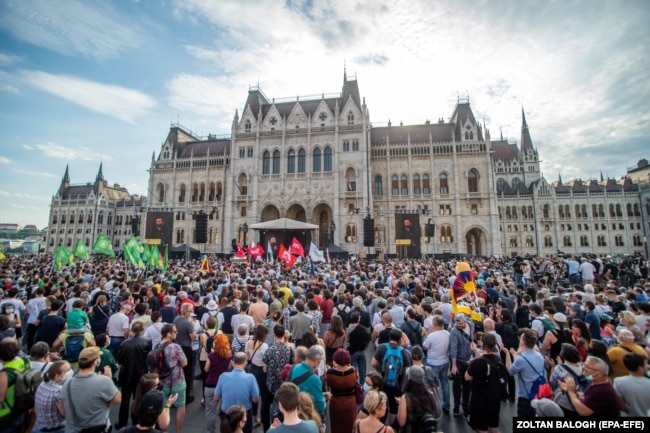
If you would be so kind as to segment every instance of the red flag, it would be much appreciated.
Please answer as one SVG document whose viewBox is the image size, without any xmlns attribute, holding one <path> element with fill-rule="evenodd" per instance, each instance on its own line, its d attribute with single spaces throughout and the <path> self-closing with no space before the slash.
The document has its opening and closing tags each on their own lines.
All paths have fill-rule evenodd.
<svg viewBox="0 0 650 433">
<path fill-rule="evenodd" d="M 296 257 L 291 254 L 291 249 L 287 250 L 282 243 L 279 248 L 278 255 L 278 259 L 284 261 L 287 266 L 290 267 L 297 261 Z"/>
<path fill-rule="evenodd" d="M 304 256 L 305 252 L 304 253 L 304 249 L 298 240 L 294 237 L 293 237 L 290 249 L 291 254 L 295 255 Z"/>
<path fill-rule="evenodd" d="M 253 257 L 256 258 L 262 256 L 265 252 L 261 245 L 256 245 L 249 248 L 247 248 L 247 252 Z"/>
<path fill-rule="evenodd" d="M 242 247 L 240 243 L 238 241 L 237 244 L 237 248 L 236 255 L 239 256 L 244 256 L 244 252 Z"/>
</svg>

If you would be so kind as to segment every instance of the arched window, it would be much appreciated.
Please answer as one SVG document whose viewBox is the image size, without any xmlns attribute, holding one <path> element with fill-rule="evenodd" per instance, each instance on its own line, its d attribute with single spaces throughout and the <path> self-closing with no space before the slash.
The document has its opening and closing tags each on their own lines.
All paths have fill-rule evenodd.
<svg viewBox="0 0 650 433">
<path fill-rule="evenodd" d="M 525 239 L 525 247 L 532 248 L 530 247 L 534 247 L 534 242 L 532 237 L 531 236 L 527 236 Z"/>
<path fill-rule="evenodd" d="M 83 223 L 83 211 L 80 211 L 78 219 L 78 223 L 81 224 Z"/>
<path fill-rule="evenodd" d="M 305 149 L 301 148 L 298 152 L 298 173 L 305 173 L 306 171 L 306 153 Z"/>
<path fill-rule="evenodd" d="M 408 178 L 406 175 L 402 175 L 400 179 L 400 185 L 401 195 L 408 195 Z"/>
<path fill-rule="evenodd" d="M 192 202 L 196 202 L 198 199 L 199 192 L 199 188 L 197 183 L 194 183 L 192 187 L 193 191 L 192 192 Z"/>
<path fill-rule="evenodd" d="M 111 213 L 109 213 L 107 219 L 107 225 L 111 226 L 113 221 L 113 214 Z"/>
<path fill-rule="evenodd" d="M 57 224 L 58 222 L 58 214 L 55 212 L 54 211 L 52 218 L 52 224 Z"/>
<path fill-rule="evenodd" d="M 319 148 L 315 148 L 317 149 L 314 149 L 313 158 L 313 172 L 321 172 L 321 151 Z"/>
<path fill-rule="evenodd" d="M 62 213 L 61 218 L 61 223 L 64 224 L 66 223 L 66 213 L 64 213 L 66 212 Z"/>
<path fill-rule="evenodd" d="M 474 192 L 478 192 L 478 176 L 477 172 L 473 169 L 468 172 L 468 192 L 472 193 Z"/>
<path fill-rule="evenodd" d="M 382 196 L 383 194 L 382 178 L 381 175 L 377 175 L 375 178 L 374 182 L 374 186 L 375 196 Z"/>
<path fill-rule="evenodd" d="M 552 239 L 551 236 L 545 236 L 544 239 L 544 246 L 547 247 L 552 247 L 553 245 Z"/>
<path fill-rule="evenodd" d="M 567 218 L 571 218 L 571 214 L 570 207 L 569 205 L 565 205 L 564 208 L 564 212 Z"/>
<path fill-rule="evenodd" d="M 575 214 L 576 218 L 580 218 L 581 214 L 580 212 L 581 208 L 580 210 L 580 206 L 581 205 L 577 204 L 575 206 Z"/>
<path fill-rule="evenodd" d="M 518 178 L 516 177 L 512 179 L 512 183 L 511 181 L 513 191 L 517 192 L 519 187 L 519 185 L 521 182 L 522 181 Z"/>
<path fill-rule="evenodd" d="M 442 173 L 439 175 L 440 189 L 440 193 L 441 195 L 445 195 L 449 194 L 448 179 L 448 177 L 446 173 Z"/>
<path fill-rule="evenodd" d="M 581 214 L 582 218 L 586 218 L 588 217 L 587 212 L 587 207 L 584 203 L 582 206 L 581 204 Z"/>
<path fill-rule="evenodd" d="M 179 190 L 179 202 L 181 203 L 185 202 L 186 191 L 186 187 L 185 184 L 181 184 Z"/>
<path fill-rule="evenodd" d="M 176 235 L 176 243 L 179 244 L 184 243 L 185 233 L 184 234 L 184 229 L 177 229 Z"/>
<path fill-rule="evenodd" d="M 346 242 L 353 243 L 357 242 L 357 232 L 356 225 L 352 224 L 348 224 L 346 227 Z"/>
<path fill-rule="evenodd" d="M 216 187 L 214 182 L 210 182 L 209 187 L 208 197 L 208 201 L 212 202 L 213 201 L 215 200 L 216 191 Z"/>
<path fill-rule="evenodd" d="M 267 175 L 270 174 L 271 170 L 271 155 L 269 151 L 265 151 L 263 154 L 263 175 Z"/>
<path fill-rule="evenodd" d="M 158 188 L 158 201 L 159 203 L 163 203 L 165 200 L 165 187 L 163 183 L 159 183 Z"/>
<path fill-rule="evenodd" d="M 289 174 L 295 173 L 295 158 L 296 160 L 295 152 L 292 148 L 288 153 L 287 162 L 287 173 L 291 173 Z"/>
<path fill-rule="evenodd" d="M 543 207 L 543 218 L 549 218 L 550 208 L 551 207 L 547 204 L 544 204 Z"/>
<path fill-rule="evenodd" d="M 622 215 L 621 209 L 621 205 L 620 204 L 616 204 L 616 215 L 617 217 L 621 217 Z"/>
<path fill-rule="evenodd" d="M 399 195 L 399 180 L 397 175 L 393 175 L 391 179 L 391 195 L 395 196 Z"/>
<path fill-rule="evenodd" d="M 616 216 L 615 211 L 614 205 L 610 203 L 609 208 L 610 217 L 614 217 Z"/>
<path fill-rule="evenodd" d="M 422 178 L 422 194 L 427 195 L 431 194 L 430 183 L 430 179 L 428 174 L 424 174 Z"/>
<path fill-rule="evenodd" d="M 421 183 L 420 176 L 417 174 L 416 173 L 413 177 L 413 194 L 416 195 L 420 195 L 421 193 Z"/>
<path fill-rule="evenodd" d="M 333 168 L 332 151 L 331 147 L 327 146 L 324 151 L 324 171 L 327 172 L 331 172 Z"/>
<path fill-rule="evenodd" d="M 514 237 L 510 237 L 509 242 L 510 247 L 515 248 L 518 246 L 517 239 L 517 238 L 513 236 Z"/>
<path fill-rule="evenodd" d="M 598 209 L 596 204 L 593 204 L 592 207 L 592 217 L 598 217 Z"/>
<path fill-rule="evenodd" d="M 273 153 L 273 174 L 280 174 L 280 155 L 281 155 L 279 150 L 275 150 Z"/>
<path fill-rule="evenodd" d="M 497 181 L 496 186 L 497 192 L 498 194 L 502 194 L 503 193 L 505 188 L 506 182 L 503 178 L 499 178 Z"/>
<path fill-rule="evenodd" d="M 350 111 L 347 116 L 347 121 L 348 125 L 353 125 L 354 123 L 354 114 Z"/>
<path fill-rule="evenodd" d="M 451 227 L 452 226 L 444 225 L 440 228 L 440 242 L 443 243 L 449 243 L 453 242 L 453 239 Z"/>
<path fill-rule="evenodd" d="M 532 206 L 528 206 L 527 209 L 528 218 L 532 219 L 534 217 L 533 210 Z"/>
<path fill-rule="evenodd" d="M 93 217 L 92 212 L 90 212 L 88 213 L 87 224 L 91 224 L 93 221 Z"/>
<path fill-rule="evenodd" d="M 564 247 L 568 247 L 572 246 L 571 239 L 571 237 L 569 236 L 564 236 L 563 239 L 563 245 Z"/>
<path fill-rule="evenodd" d="M 633 212 L 634 216 L 640 216 L 639 207 L 638 203 L 635 203 L 633 206 Z"/>
</svg>

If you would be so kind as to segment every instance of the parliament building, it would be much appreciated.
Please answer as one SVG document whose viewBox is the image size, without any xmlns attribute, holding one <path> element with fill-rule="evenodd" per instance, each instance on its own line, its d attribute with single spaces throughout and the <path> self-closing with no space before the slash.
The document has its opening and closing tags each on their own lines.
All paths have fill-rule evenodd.
<svg viewBox="0 0 650 433">
<path fill-rule="evenodd" d="M 365 99 L 360 96 L 357 78 L 344 76 L 340 93 L 313 98 L 269 99 L 259 87 L 250 87 L 242 112 L 235 111 L 230 135 L 200 137 L 178 124 L 173 124 L 161 146 L 152 156 L 147 198 L 133 196 L 118 186 L 109 187 L 99 172 L 96 181 L 75 192 L 66 173 L 52 202 L 47 244 L 48 252 L 58 244 L 73 245 L 80 233 L 90 246 L 100 232 L 112 239 L 116 251 L 135 229 L 145 240 L 157 224 L 165 224 L 168 238 L 160 241 L 174 247 L 187 245 L 204 253 L 231 253 L 234 239 L 245 245 L 255 242 L 266 248 L 267 240 L 251 228 L 254 224 L 285 218 L 315 225 L 311 240 L 323 249 L 331 243 L 353 255 L 364 253 L 403 257 L 417 257 L 444 254 L 496 255 L 547 255 L 590 252 L 600 255 L 644 254 L 650 203 L 642 203 L 639 186 L 648 182 L 642 160 L 638 168 L 644 176 L 548 182 L 541 174 L 538 149 L 534 147 L 523 109 L 520 143 L 492 138 L 485 126 L 477 122 L 468 101 L 458 100 L 449 118 L 412 125 L 373 126 Z M 414 236 L 403 236 L 405 220 L 412 226 Z"/>
</svg>

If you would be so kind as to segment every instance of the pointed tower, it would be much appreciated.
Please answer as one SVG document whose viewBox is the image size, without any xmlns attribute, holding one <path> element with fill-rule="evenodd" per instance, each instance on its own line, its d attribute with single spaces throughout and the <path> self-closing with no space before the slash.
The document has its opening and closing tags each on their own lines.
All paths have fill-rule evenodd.
<svg viewBox="0 0 650 433">
<path fill-rule="evenodd" d="M 523 106 L 522 107 L 522 122 L 521 133 L 520 156 L 524 169 L 526 184 L 527 186 L 539 179 L 541 175 L 540 164 L 537 152 L 533 146 L 532 141 L 527 123 Z"/>
<path fill-rule="evenodd" d="M 100 164 L 98 172 L 96 178 L 96 182 L 105 180 L 103 176 L 103 162 L 100 162 Z"/>
<path fill-rule="evenodd" d="M 98 195 L 103 191 L 107 184 L 107 183 L 103 176 L 103 163 L 100 163 L 99 169 L 96 178 L 94 185 L 94 189 L 96 196 L 100 196 Z"/>
<path fill-rule="evenodd" d="M 59 189 L 59 196 L 63 196 L 64 191 L 70 186 L 69 167 L 68 163 L 67 165 L 66 163 L 66 167 L 64 175 L 63 175 Z"/>
</svg>

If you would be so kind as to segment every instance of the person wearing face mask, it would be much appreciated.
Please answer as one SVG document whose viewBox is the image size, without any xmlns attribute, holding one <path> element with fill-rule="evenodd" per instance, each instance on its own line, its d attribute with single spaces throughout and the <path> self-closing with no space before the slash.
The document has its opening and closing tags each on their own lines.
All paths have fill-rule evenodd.
<svg viewBox="0 0 650 433">
<path fill-rule="evenodd" d="M 608 379 L 609 367 L 602 359 L 592 356 L 588 356 L 584 363 L 584 370 L 586 377 L 591 383 L 586 389 L 582 398 L 578 394 L 579 388 L 573 377 L 566 377 L 563 381 L 559 382 L 560 389 L 568 394 L 571 403 L 580 417 L 620 417 L 620 411 L 616 392 Z"/>
<path fill-rule="evenodd" d="M 375 371 L 367 373 L 363 384 L 364 394 L 366 397 L 370 391 L 375 391 L 379 392 L 383 386 L 383 379 L 382 375 Z M 369 413 L 365 406 L 362 406 L 357 415 L 357 419 L 363 419 L 368 417 Z M 380 421 L 385 422 L 386 418 L 386 414 L 384 414 Z"/>
<path fill-rule="evenodd" d="M 37 389 L 35 395 L 35 407 L 36 417 L 33 429 L 33 433 L 39 433 L 43 432 L 54 433 L 63 433 L 65 430 L 65 413 L 61 398 L 61 394 L 62 384 L 74 375 L 70 365 L 67 361 L 55 361 L 49 368 L 46 375 L 47 381 L 41 384 Z"/>
<path fill-rule="evenodd" d="M 19 344 L 22 336 L 22 327 L 21 323 L 20 314 L 16 310 L 15 306 L 11 303 L 7 301 L 6 303 L 2 304 L 2 310 L 1 314 L 7 318 L 9 322 L 8 328 L 6 329 L 7 333 L 6 337 L 13 337 L 19 340 Z"/>
</svg>

